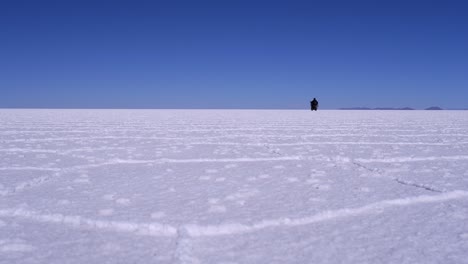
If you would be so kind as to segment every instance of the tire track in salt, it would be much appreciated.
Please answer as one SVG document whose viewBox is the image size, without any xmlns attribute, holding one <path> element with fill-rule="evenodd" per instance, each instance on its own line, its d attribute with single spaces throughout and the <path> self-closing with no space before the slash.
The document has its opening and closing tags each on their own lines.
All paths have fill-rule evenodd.
<svg viewBox="0 0 468 264">
<path fill-rule="evenodd" d="M 177 230 L 174 257 L 174 262 L 184 264 L 197 264 L 201 262 L 198 259 L 193 256 L 193 247 L 194 247 L 193 243 L 192 238 L 188 232 L 187 228 L 184 226 L 178 227 Z"/>
<path fill-rule="evenodd" d="M 400 184 L 417 188 L 423 189 L 428 191 L 442 193 L 443 191 L 433 187 L 423 184 L 413 182 L 400 179 L 401 178 L 396 178 L 393 180 Z"/>
<path fill-rule="evenodd" d="M 423 189 L 427 191 L 435 192 L 439 193 L 443 193 L 444 191 L 440 189 L 424 184 L 414 182 L 405 180 L 397 177 L 394 177 L 384 176 L 381 170 L 376 168 L 370 168 L 367 166 L 360 163 L 355 160 L 351 163 L 358 167 L 362 168 L 372 173 L 374 173 L 380 176 L 381 177 L 390 179 L 398 183 L 399 184 L 413 187 Z"/>
</svg>

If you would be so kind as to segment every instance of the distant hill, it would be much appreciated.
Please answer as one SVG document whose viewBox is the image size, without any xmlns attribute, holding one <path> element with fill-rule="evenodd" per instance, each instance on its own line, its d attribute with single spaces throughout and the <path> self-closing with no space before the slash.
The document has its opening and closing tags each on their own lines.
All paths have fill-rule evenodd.
<svg viewBox="0 0 468 264">
<path fill-rule="evenodd" d="M 443 110 L 443 109 L 437 106 L 431 106 L 433 107 L 429 107 L 424 110 Z"/>
<path fill-rule="evenodd" d="M 415 110 L 415 109 L 408 107 L 399 108 L 383 107 L 376 108 L 360 107 L 353 107 L 349 108 L 339 108 L 339 110 Z"/>
</svg>

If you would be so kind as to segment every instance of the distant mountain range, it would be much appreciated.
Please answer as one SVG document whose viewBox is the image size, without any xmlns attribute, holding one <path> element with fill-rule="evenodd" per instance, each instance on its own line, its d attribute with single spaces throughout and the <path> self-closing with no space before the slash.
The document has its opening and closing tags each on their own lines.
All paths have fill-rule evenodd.
<svg viewBox="0 0 468 264">
<path fill-rule="evenodd" d="M 425 109 L 426 110 L 443 110 L 443 109 L 437 106 L 432 106 Z"/>
<path fill-rule="evenodd" d="M 408 107 L 399 108 L 387 107 L 370 108 L 366 107 L 352 107 L 348 108 L 339 108 L 339 110 L 416 110 L 416 109 Z M 425 110 L 444 110 L 443 108 L 436 106 L 432 106 L 430 107 L 423 109 Z M 461 109 L 464 110 L 468 110 L 466 109 Z"/>
</svg>

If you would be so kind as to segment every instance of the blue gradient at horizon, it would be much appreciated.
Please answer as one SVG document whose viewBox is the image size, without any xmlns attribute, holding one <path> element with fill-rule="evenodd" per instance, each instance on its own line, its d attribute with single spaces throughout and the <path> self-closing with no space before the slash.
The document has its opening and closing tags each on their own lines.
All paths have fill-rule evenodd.
<svg viewBox="0 0 468 264">
<path fill-rule="evenodd" d="M 346 107 L 411 107 L 420 109 L 432 106 L 447 108 L 468 108 L 468 51 L 468 32 L 467 3 L 462 1 L 181 1 L 2 1 L 0 8 L 0 28 L 2 35 L 0 43 L 0 107 L 105 108 L 308 108 L 310 99 L 317 96 L 323 109 Z"/>
</svg>

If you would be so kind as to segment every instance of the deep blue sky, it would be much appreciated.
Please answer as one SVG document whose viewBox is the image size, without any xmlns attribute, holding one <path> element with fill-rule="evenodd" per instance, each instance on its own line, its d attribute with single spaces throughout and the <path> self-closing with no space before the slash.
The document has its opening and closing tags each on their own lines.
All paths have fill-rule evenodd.
<svg viewBox="0 0 468 264">
<path fill-rule="evenodd" d="M 46 1 L 2 0 L 0 6 L 0 107 L 101 108 L 307 108 L 310 98 L 317 97 L 322 108 L 333 108 L 357 106 L 377 107 L 382 106 L 425 108 L 434 105 L 450 108 L 468 108 L 468 1 L 410 1 L 292 1 L 231 1 L 227 0 L 207 1 Z"/>
</svg>

